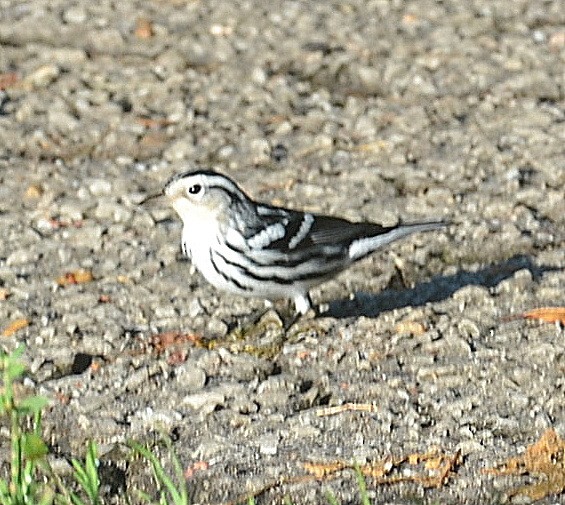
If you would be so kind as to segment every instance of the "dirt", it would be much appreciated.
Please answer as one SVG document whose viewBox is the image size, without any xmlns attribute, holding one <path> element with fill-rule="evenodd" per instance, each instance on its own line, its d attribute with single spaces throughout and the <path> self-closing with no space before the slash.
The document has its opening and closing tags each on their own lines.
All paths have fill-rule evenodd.
<svg viewBox="0 0 565 505">
<path fill-rule="evenodd" d="M 565 10 L 561 1 L 430 1 L 260 2 L 155 0 L 142 2 L 1 1 L 0 15 L 0 317 L 6 350 L 24 342 L 30 371 L 25 385 L 52 400 L 43 420 L 55 467 L 64 474 L 70 457 L 84 456 L 86 439 L 100 444 L 105 502 L 125 504 L 124 494 L 153 488 L 148 465 L 131 457 L 124 444 L 129 438 L 150 444 L 170 468 L 160 433 L 168 433 L 185 472 L 193 504 L 225 503 L 256 493 L 256 503 L 326 503 L 328 489 L 343 503 L 358 503 L 358 489 L 352 469 L 312 476 L 309 465 L 393 462 L 417 453 L 459 457 L 434 488 L 424 480 L 438 469 L 410 460 L 388 468 L 400 481 L 383 485 L 376 476 L 366 477 L 370 496 L 378 504 L 527 502 L 528 498 L 508 494 L 526 480 L 483 472 L 523 452 L 550 427 L 565 436 L 564 326 L 515 317 L 537 307 L 565 305 L 565 113 L 564 102 Z M 207 284 L 179 252 L 181 223 L 168 206 L 138 204 L 174 174 L 195 167 L 214 168 L 237 180 L 252 196 L 265 202 L 387 224 L 428 219 L 451 220 L 448 230 L 413 236 L 377 253 L 311 293 L 322 314 L 283 330 L 278 316 L 290 310 L 283 300 L 255 324 L 264 302 L 220 293 Z M 538 503 L 565 503 L 563 495 L 551 495 Z"/>
</svg>

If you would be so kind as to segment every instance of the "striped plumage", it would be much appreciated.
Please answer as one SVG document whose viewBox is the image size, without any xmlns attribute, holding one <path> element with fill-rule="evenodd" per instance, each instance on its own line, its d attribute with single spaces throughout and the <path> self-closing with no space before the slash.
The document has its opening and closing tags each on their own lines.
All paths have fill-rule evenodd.
<svg viewBox="0 0 565 505">
<path fill-rule="evenodd" d="M 165 186 L 164 192 L 183 222 L 182 249 L 202 275 L 215 287 L 237 294 L 268 299 L 292 298 L 299 313 L 305 313 L 312 307 L 308 290 L 331 277 L 382 246 L 415 232 L 435 230 L 445 225 L 441 222 L 417 223 L 386 227 L 373 223 L 356 223 L 340 218 L 295 211 L 252 201 L 229 177 L 210 170 L 199 170 L 179 174 L 170 179 Z"/>
</svg>

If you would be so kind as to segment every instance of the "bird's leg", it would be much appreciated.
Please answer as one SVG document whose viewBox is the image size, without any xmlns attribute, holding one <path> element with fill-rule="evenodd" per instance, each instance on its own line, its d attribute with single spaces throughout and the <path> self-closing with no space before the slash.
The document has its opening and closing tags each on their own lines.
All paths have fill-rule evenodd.
<svg viewBox="0 0 565 505">
<path fill-rule="evenodd" d="M 312 308 L 313 304 L 309 293 L 304 293 L 306 294 L 301 294 L 295 297 L 293 301 L 297 312 L 301 315 L 304 315 Z"/>
<path fill-rule="evenodd" d="M 296 296 L 293 301 L 294 302 L 295 310 L 291 315 L 290 319 L 285 318 L 284 328 L 286 332 L 293 326 L 301 319 L 312 319 L 317 316 L 317 312 L 314 307 L 309 293 L 304 293 L 306 294 Z"/>
</svg>

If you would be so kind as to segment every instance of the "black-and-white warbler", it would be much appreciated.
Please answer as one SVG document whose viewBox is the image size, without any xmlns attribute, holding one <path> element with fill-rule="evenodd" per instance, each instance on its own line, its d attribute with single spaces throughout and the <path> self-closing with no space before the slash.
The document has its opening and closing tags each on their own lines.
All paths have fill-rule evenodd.
<svg viewBox="0 0 565 505">
<path fill-rule="evenodd" d="M 291 210 L 253 201 L 229 177 L 210 170 L 197 170 L 179 174 L 171 178 L 164 187 L 163 195 L 167 197 L 183 222 L 181 248 L 207 281 L 217 288 L 241 295 L 268 299 L 293 299 L 297 311 L 304 314 L 313 306 L 308 291 L 313 287 L 333 277 L 339 272 L 383 246 L 415 232 L 436 230 L 446 224 L 442 222 L 424 222 L 386 227 L 370 222 L 352 222 L 345 219 Z"/>
</svg>

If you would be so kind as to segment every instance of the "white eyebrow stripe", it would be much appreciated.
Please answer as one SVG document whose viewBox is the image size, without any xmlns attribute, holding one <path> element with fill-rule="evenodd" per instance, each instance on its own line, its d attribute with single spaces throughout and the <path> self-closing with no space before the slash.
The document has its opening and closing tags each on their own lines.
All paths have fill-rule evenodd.
<svg viewBox="0 0 565 505">
<path fill-rule="evenodd" d="M 289 249 L 294 249 L 308 234 L 311 228 L 314 221 L 314 217 L 310 214 L 304 214 L 302 222 L 299 229 L 294 237 L 289 241 L 288 245 Z"/>
<path fill-rule="evenodd" d="M 281 223 L 276 223 L 265 228 L 261 231 L 248 239 L 248 243 L 250 247 L 256 249 L 260 249 L 264 248 L 268 246 L 272 243 L 284 237 L 286 230 L 285 226 Z"/>
</svg>

